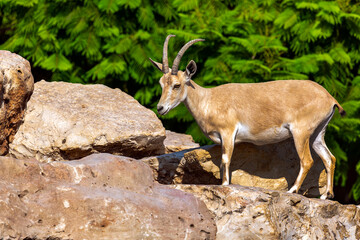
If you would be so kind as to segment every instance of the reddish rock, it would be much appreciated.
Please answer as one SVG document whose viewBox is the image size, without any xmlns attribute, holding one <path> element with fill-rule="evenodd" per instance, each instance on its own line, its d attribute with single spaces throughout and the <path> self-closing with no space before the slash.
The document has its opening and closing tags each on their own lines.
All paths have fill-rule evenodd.
<svg viewBox="0 0 360 240">
<path fill-rule="evenodd" d="M 203 202 L 196 199 L 193 195 L 161 185 L 154 182 L 150 168 L 143 163 L 129 158 L 107 154 L 94 154 L 80 160 L 65 162 L 40 163 L 34 159 L 30 160 L 20 160 L 4 157 L 0 157 L 0 236 L 5 239 L 13 238 L 18 239 L 161 239 L 215 239 L 216 227 L 210 213 Z"/>
<path fill-rule="evenodd" d="M 31 71 L 30 63 L 27 60 L 16 54 L 8 51 L 0 50 L 0 124 L 0 155 L 4 155 L 8 153 L 9 145 L 13 140 L 16 133 L 21 123 L 22 123 L 28 100 L 29 100 L 34 88 L 34 80 Z"/>
</svg>

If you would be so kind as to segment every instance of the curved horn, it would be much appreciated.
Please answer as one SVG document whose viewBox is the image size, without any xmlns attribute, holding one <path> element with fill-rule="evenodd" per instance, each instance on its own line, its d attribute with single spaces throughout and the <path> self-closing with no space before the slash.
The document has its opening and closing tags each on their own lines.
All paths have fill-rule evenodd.
<svg viewBox="0 0 360 240">
<path fill-rule="evenodd" d="M 168 35 L 165 40 L 163 48 L 163 55 L 162 59 L 163 63 L 162 68 L 162 72 L 165 74 L 169 72 L 168 59 L 168 44 L 169 40 L 171 37 L 175 37 L 175 35 Z"/>
<path fill-rule="evenodd" d="M 182 47 L 180 51 L 178 53 L 173 63 L 172 70 L 171 74 L 173 75 L 177 75 L 179 65 L 182 57 L 186 50 L 193 44 L 200 41 L 205 41 L 205 39 L 195 39 L 190 41 Z"/>
</svg>

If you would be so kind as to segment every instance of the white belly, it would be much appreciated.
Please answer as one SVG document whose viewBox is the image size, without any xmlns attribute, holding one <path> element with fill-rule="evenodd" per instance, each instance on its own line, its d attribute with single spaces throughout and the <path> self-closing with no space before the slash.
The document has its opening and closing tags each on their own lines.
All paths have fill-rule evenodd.
<svg viewBox="0 0 360 240">
<path fill-rule="evenodd" d="M 235 142 L 249 142 L 258 145 L 262 145 L 274 143 L 279 142 L 291 137 L 291 133 L 289 129 L 289 125 L 287 124 L 283 124 L 282 126 L 278 127 L 273 127 L 269 128 L 262 132 L 252 135 L 248 127 L 239 123 L 237 126 L 235 133 Z"/>
<path fill-rule="evenodd" d="M 252 143 L 256 145 L 263 145 L 280 142 L 291 137 L 292 137 L 288 124 L 283 124 L 282 126 L 269 128 L 262 132 L 256 134 L 252 134 L 247 126 L 239 123 L 236 127 L 235 131 L 233 135 L 236 143 L 243 142 L 248 142 Z M 213 141 L 218 144 L 221 144 L 222 140 L 222 137 L 220 133 L 216 131 L 212 131 L 207 133 L 203 131 L 205 135 L 206 135 Z"/>
</svg>

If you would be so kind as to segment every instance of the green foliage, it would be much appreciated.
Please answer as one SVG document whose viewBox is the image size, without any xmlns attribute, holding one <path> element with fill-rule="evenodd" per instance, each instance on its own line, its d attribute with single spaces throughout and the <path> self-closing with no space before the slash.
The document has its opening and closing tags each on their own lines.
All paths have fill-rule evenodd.
<svg viewBox="0 0 360 240">
<path fill-rule="evenodd" d="M 360 141 L 360 49 L 360 4 L 350 0 L 322 1 L 304 0 L 245 0 L 241 1 L 217 0 L 208 1 L 200 0 L 167 0 L 161 1 L 139 0 L 56 0 L 52 1 L 40 0 L 0 0 L 0 47 L 18 53 L 31 61 L 36 81 L 42 76 L 47 76 L 47 80 L 105 84 L 114 87 L 118 87 L 132 95 L 144 105 L 154 109 L 161 93 L 158 80 L 161 75 L 148 61 L 148 57 L 161 61 L 163 42 L 167 34 L 175 34 L 176 38 L 170 40 L 169 53 L 170 62 L 184 43 L 195 38 L 205 38 L 206 42 L 197 44 L 187 51 L 180 66 L 183 70 L 190 58 L 198 63 L 198 73 L 193 77 L 199 84 L 209 87 L 231 82 L 243 83 L 287 79 L 310 79 L 324 86 L 342 105 L 347 112 L 347 117 L 341 119 L 338 113 L 331 122 L 326 136 L 329 147 L 337 158 L 336 183 L 341 186 L 353 183 L 350 195 L 356 200 L 360 201 L 360 152 L 355 150 Z M 185 107 L 181 105 L 162 118 L 166 127 L 192 134 L 195 139 L 203 144 L 208 143 Z M 357 177 L 355 181 L 349 183 L 348 172 L 355 168 Z"/>
</svg>

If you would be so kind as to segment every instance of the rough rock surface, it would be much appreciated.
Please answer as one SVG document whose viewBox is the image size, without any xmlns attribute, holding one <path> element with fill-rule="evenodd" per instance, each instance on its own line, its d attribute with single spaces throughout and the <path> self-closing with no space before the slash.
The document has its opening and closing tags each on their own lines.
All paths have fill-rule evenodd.
<svg viewBox="0 0 360 240">
<path fill-rule="evenodd" d="M 197 148 L 201 146 L 197 143 L 195 143 L 191 135 L 183 134 L 178 133 L 167 130 L 166 131 L 166 137 L 164 141 L 165 149 L 165 153 L 179 152 L 180 151 L 193 148 Z"/>
<path fill-rule="evenodd" d="M 163 143 L 165 132 L 161 122 L 152 111 L 145 108 L 130 96 L 118 89 L 112 89 L 103 85 L 85 85 L 61 82 L 49 82 L 41 81 L 36 83 L 33 95 L 28 104 L 28 109 L 24 121 L 10 146 L 10 155 L 17 158 L 34 157 L 41 161 L 48 162 L 55 160 L 72 159 L 77 159 L 96 152 L 104 152 L 138 158 L 164 153 L 165 151 Z"/>
<path fill-rule="evenodd" d="M 31 71 L 30 63 L 25 59 L 18 55 L 8 51 L 0 50 L 0 155 L 4 155 L 8 153 L 9 145 L 13 140 L 16 133 L 23 119 L 27 103 L 34 89 L 34 80 Z"/>
<path fill-rule="evenodd" d="M 236 185 L 224 186 L 177 185 L 173 187 L 193 194 L 205 202 L 209 210 L 213 212 L 218 230 L 216 239 L 220 240 L 225 239 L 238 240 L 249 239 L 293 239 L 336 239 L 349 240 L 360 239 L 360 207 L 353 205 L 342 205 L 337 202 L 326 200 L 314 199 L 310 199 L 297 194 L 291 194 L 257 188 L 245 187 Z"/>
<path fill-rule="evenodd" d="M 275 190 L 288 190 L 294 183 L 299 171 L 300 165 L 300 161 L 297 155 L 294 144 L 292 140 L 288 140 L 283 142 L 275 144 L 261 146 L 245 143 L 236 145 L 230 167 L 232 174 L 231 182 L 238 185 L 260 187 Z M 164 184 L 221 184 L 220 177 L 221 149 L 220 145 L 213 145 L 175 153 L 141 159 L 154 169 L 154 175 L 157 181 Z M 308 196 L 316 197 L 324 192 L 326 184 L 326 173 L 321 159 L 314 154 L 314 164 L 307 176 L 301 188 L 300 192 Z"/>
<path fill-rule="evenodd" d="M 142 162 L 125 157 L 106 154 L 95 154 L 79 160 L 67 162 L 63 161 L 48 163 L 40 163 L 35 159 L 21 160 L 5 157 L 0 157 L 0 238 L 9 239 L 215 239 L 216 226 L 211 214 L 207 209 L 204 203 L 192 195 L 154 182 L 150 168 Z"/>
</svg>

